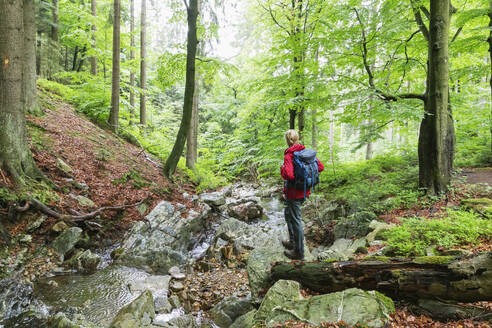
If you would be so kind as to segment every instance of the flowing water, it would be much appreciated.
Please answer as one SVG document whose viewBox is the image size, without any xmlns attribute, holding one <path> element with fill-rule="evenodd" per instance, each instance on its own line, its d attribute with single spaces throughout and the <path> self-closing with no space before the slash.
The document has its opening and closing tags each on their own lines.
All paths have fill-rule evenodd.
<svg viewBox="0 0 492 328">
<path fill-rule="evenodd" d="M 134 282 L 149 277 L 149 274 L 141 270 L 112 264 L 109 255 L 116 246 L 100 252 L 102 260 L 97 272 L 91 275 L 75 274 L 63 275 L 40 279 L 35 286 L 35 293 L 36 297 L 50 307 L 53 313 L 58 312 L 81 314 L 85 319 L 99 327 L 105 327 L 109 325 L 121 308 L 139 296 L 140 292 L 133 292 L 130 287 Z M 259 202 L 264 208 L 268 220 L 260 220 L 252 224 L 257 225 L 265 229 L 276 229 L 284 226 L 283 203 L 277 198 L 261 198 Z M 196 247 L 190 253 L 194 259 L 202 257 L 213 242 L 218 224 L 211 226 L 209 230 L 203 232 Z M 183 309 L 176 309 L 170 314 L 158 314 L 157 318 L 161 321 L 166 321 L 184 314 Z"/>
</svg>

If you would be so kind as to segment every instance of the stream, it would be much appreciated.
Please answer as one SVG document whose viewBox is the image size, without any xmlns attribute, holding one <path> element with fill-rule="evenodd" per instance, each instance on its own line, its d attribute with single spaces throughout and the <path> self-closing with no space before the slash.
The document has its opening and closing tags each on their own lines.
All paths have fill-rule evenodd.
<svg viewBox="0 0 492 328">
<path fill-rule="evenodd" d="M 97 272 L 90 275 L 77 273 L 52 275 L 38 280 L 34 286 L 34 297 L 47 306 L 51 314 L 61 312 L 71 318 L 80 317 L 95 327 L 108 327 L 120 309 L 127 304 L 131 302 L 141 294 L 143 286 L 151 290 L 155 296 L 160 293 L 167 300 L 168 290 L 159 289 L 159 285 L 153 285 L 152 281 L 170 277 L 163 274 L 150 273 L 146 270 L 113 263 L 110 256 L 111 251 L 120 245 L 99 252 L 102 259 Z M 277 234 L 285 228 L 283 212 L 283 203 L 276 197 L 256 197 L 258 191 L 249 186 L 238 189 L 234 188 L 223 206 L 227 206 L 243 199 L 252 199 L 263 207 L 265 216 L 261 219 L 253 220 L 248 223 L 249 229 L 256 229 L 264 233 Z M 231 217 L 221 209 L 214 209 L 211 216 L 216 218 L 215 222 L 207 225 L 207 230 L 201 231 L 193 237 L 193 246 L 187 255 L 193 260 L 203 257 L 217 239 L 216 235 L 221 223 Z M 157 314 L 158 321 L 165 322 L 184 315 L 184 308 L 176 308 L 166 312 Z M 4 327 L 27 327 L 29 326 L 16 324 Z M 217 327 L 211 322 L 211 327 Z"/>
</svg>

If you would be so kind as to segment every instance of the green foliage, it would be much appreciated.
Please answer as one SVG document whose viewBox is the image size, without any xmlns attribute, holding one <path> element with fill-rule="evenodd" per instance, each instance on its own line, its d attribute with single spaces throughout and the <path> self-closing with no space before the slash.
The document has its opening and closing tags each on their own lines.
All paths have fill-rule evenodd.
<svg viewBox="0 0 492 328">
<path fill-rule="evenodd" d="M 466 211 L 460 211 L 448 210 L 448 216 L 441 219 L 435 219 L 411 218 L 402 219 L 403 224 L 385 232 L 387 243 L 394 251 L 396 255 L 409 256 L 420 256 L 425 255 L 427 248 L 431 246 L 439 246 L 449 248 L 465 244 L 477 244 L 480 237 L 486 237 L 492 235 L 492 221 L 483 219 L 479 215 Z"/>
<path fill-rule="evenodd" d="M 140 174 L 137 170 L 133 169 L 130 170 L 130 171 L 124 174 L 121 178 L 113 180 L 112 183 L 115 184 L 126 183 L 130 181 L 131 181 L 132 186 L 137 189 L 140 189 L 146 187 L 150 185 L 150 182 L 146 179 L 140 175 Z"/>
<path fill-rule="evenodd" d="M 392 155 L 385 155 L 366 161 L 333 165 L 332 163 L 325 163 L 325 170 L 321 175 L 320 189 L 329 199 L 343 199 L 353 211 L 367 210 L 380 213 L 400 206 L 409 207 L 416 203 L 421 194 L 417 189 L 418 173 L 415 155 L 400 156 Z"/>
</svg>

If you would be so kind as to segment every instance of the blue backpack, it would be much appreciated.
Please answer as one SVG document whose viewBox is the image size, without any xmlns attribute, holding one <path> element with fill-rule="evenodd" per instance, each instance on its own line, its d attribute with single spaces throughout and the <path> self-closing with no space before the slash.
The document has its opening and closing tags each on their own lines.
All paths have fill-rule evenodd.
<svg viewBox="0 0 492 328">
<path fill-rule="evenodd" d="M 318 162 L 316 158 L 316 150 L 306 148 L 300 151 L 293 152 L 293 159 L 294 175 L 295 179 L 288 182 L 288 188 L 292 188 L 300 190 L 304 190 L 304 198 L 306 198 L 307 189 L 308 190 L 318 184 L 319 182 Z"/>
</svg>

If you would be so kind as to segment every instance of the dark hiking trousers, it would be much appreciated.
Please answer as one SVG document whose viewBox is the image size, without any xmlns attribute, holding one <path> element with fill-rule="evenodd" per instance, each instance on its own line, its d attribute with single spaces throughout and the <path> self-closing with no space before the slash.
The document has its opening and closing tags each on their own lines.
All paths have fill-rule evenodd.
<svg viewBox="0 0 492 328">
<path fill-rule="evenodd" d="M 289 239 L 294 246 L 294 251 L 302 257 L 304 256 L 304 247 L 303 243 L 304 237 L 302 221 L 301 216 L 301 206 L 305 199 L 286 199 L 286 206 L 284 210 L 285 219 L 288 227 L 289 235 Z"/>
</svg>

